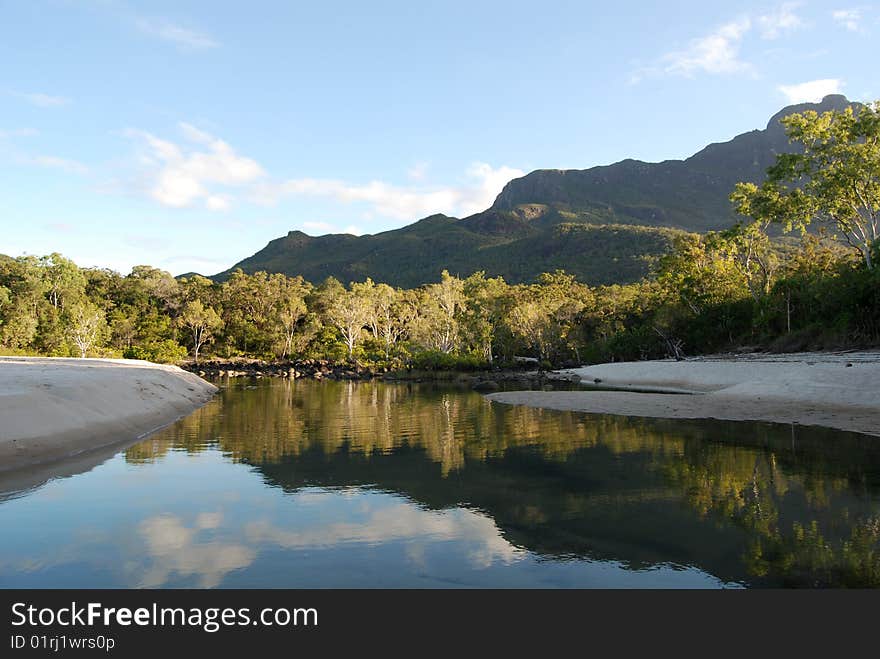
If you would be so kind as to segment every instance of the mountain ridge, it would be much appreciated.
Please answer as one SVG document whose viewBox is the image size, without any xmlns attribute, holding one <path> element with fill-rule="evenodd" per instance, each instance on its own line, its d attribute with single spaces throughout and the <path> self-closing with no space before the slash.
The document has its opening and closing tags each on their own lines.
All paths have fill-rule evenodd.
<svg viewBox="0 0 880 659">
<path fill-rule="evenodd" d="M 260 270 L 298 275 L 315 282 L 332 276 L 344 282 L 371 278 L 398 286 L 413 287 L 436 280 L 444 268 L 465 277 L 479 270 L 514 283 L 531 281 L 542 272 L 561 267 L 589 284 L 628 283 L 646 275 L 657 258 L 670 249 L 677 234 L 724 229 L 737 220 L 728 198 L 737 181 L 760 182 L 778 154 L 791 149 L 780 118 L 796 112 L 838 110 L 856 104 L 841 95 L 828 95 L 819 102 L 787 106 L 772 116 L 765 128 L 748 131 L 723 142 L 709 144 L 686 159 L 652 163 L 631 159 L 581 170 L 538 169 L 508 182 L 487 210 L 460 219 L 437 213 L 393 230 L 367 235 L 333 234 L 310 236 L 297 229 L 269 242 L 266 247 L 212 278 L 224 280 L 236 267 L 250 273 Z"/>
</svg>

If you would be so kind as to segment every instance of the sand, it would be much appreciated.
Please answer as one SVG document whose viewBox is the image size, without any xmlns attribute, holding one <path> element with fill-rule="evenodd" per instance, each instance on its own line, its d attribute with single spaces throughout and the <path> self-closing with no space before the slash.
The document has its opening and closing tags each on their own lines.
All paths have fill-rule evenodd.
<svg viewBox="0 0 880 659">
<path fill-rule="evenodd" d="M 0 357 L 0 473 L 78 456 L 83 453 L 135 441 L 184 416 L 211 400 L 217 388 L 193 374 L 176 367 L 134 360 Z"/>
<path fill-rule="evenodd" d="M 611 392 L 588 388 L 583 391 L 529 391 L 493 393 L 487 396 L 491 401 L 552 409 L 659 418 L 754 420 L 822 426 L 880 436 L 880 352 L 853 353 L 804 353 L 793 355 L 747 355 L 732 357 L 711 357 L 682 361 L 668 360 L 603 364 L 559 372 L 560 376 L 577 375 L 585 385 L 617 389 Z"/>
</svg>

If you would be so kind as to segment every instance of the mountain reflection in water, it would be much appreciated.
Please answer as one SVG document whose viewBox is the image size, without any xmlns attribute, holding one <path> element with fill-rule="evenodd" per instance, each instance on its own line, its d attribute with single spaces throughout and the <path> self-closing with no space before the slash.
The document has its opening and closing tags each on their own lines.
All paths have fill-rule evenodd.
<svg viewBox="0 0 880 659">
<path fill-rule="evenodd" d="M 217 401 L 86 473 L 61 480 L 0 504 L 0 524 L 17 532 L 0 543 L 0 585 L 25 587 L 74 585 L 163 587 L 512 586 L 570 587 L 879 586 L 880 574 L 880 447 L 875 438 L 823 429 L 752 423 L 637 419 L 494 405 L 469 390 L 414 384 L 232 380 Z"/>
</svg>

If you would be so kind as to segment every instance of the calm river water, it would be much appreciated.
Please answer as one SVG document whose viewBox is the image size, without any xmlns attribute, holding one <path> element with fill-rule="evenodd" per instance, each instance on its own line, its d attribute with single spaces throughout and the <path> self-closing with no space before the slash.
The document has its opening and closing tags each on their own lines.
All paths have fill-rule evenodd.
<svg viewBox="0 0 880 659">
<path fill-rule="evenodd" d="M 22 491 L 0 480 L 0 587 L 615 587 L 880 586 L 880 439 L 821 429 L 755 423 L 666 421 L 548 411 L 491 404 L 474 392 L 428 385 L 232 379 L 211 405 L 86 471 Z"/>
</svg>

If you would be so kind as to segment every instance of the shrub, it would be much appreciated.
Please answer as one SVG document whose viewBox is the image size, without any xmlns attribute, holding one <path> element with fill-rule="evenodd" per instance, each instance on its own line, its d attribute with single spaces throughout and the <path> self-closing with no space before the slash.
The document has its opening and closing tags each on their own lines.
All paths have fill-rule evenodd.
<svg viewBox="0 0 880 659">
<path fill-rule="evenodd" d="M 175 363 L 181 361 L 186 358 L 188 351 L 185 347 L 181 346 L 174 340 L 168 339 L 169 340 L 160 341 L 141 346 L 133 346 L 126 349 L 123 354 L 123 357 L 129 359 L 140 359 L 158 363 Z"/>
</svg>

